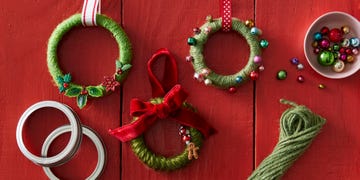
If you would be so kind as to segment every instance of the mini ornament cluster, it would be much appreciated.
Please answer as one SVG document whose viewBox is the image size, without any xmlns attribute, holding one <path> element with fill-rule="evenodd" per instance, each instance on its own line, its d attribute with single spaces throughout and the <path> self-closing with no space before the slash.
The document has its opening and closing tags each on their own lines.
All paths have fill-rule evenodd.
<svg viewBox="0 0 360 180">
<path fill-rule="evenodd" d="M 194 159 L 198 159 L 199 157 L 198 153 L 199 147 L 195 147 L 197 146 L 192 142 L 191 141 L 191 136 L 189 128 L 185 126 L 180 126 L 179 131 L 179 135 L 181 136 L 181 140 L 185 143 L 187 147 L 186 149 L 188 153 L 188 159 L 190 160 Z"/>
<path fill-rule="evenodd" d="M 258 39 L 259 36 L 262 35 L 262 31 L 256 27 L 253 20 L 247 20 L 243 22 L 235 18 L 232 18 L 232 22 L 234 25 L 232 29 L 240 34 L 245 37 L 250 47 L 250 57 L 248 62 L 246 66 L 238 72 L 232 75 L 221 75 L 217 74 L 207 67 L 205 63 L 205 59 L 203 55 L 202 56 L 203 47 L 210 35 L 216 32 L 221 29 L 222 18 L 212 19 L 212 16 L 207 16 L 206 20 L 207 22 L 199 28 L 200 27 L 193 28 L 194 36 L 188 38 L 187 43 L 190 47 L 190 55 L 186 56 L 186 61 L 192 63 L 195 71 L 194 75 L 194 79 L 208 86 L 212 85 L 223 89 L 227 89 L 231 93 L 235 93 L 237 87 L 241 84 L 245 82 L 249 79 L 256 81 L 259 77 L 259 73 L 265 69 L 262 64 L 261 49 L 268 47 L 269 43 L 266 39 Z"/>
<path fill-rule="evenodd" d="M 330 29 L 327 27 L 322 27 L 319 32 L 317 32 L 313 35 L 314 40 L 312 44 L 314 53 L 317 54 L 317 60 L 320 65 L 325 66 L 331 66 L 334 72 L 342 72 L 345 68 L 347 63 L 351 63 L 355 60 L 355 56 L 359 53 L 359 49 L 360 41 L 358 37 L 350 37 L 350 28 L 347 26 L 343 26 L 340 28 L 336 28 Z"/>
</svg>

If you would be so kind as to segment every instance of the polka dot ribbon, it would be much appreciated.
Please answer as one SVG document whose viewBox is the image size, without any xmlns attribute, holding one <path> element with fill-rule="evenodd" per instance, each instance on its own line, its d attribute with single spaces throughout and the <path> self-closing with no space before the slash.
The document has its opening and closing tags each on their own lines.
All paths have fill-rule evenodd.
<svg viewBox="0 0 360 180">
<path fill-rule="evenodd" d="M 231 16 L 232 18 L 231 11 L 231 0 L 220 0 L 220 13 L 222 20 L 222 30 L 225 32 L 227 32 L 231 30 L 232 23 L 231 22 Z"/>
<path fill-rule="evenodd" d="M 101 6 L 101 0 L 84 0 L 83 8 L 82 10 L 82 14 L 81 18 L 83 26 L 97 26 L 96 21 L 96 15 L 102 13 L 100 12 Z"/>
</svg>

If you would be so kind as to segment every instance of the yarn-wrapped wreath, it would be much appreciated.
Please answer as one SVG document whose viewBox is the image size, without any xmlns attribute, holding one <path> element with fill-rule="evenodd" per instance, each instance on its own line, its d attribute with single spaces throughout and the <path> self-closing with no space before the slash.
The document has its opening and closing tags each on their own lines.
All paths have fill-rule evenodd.
<svg viewBox="0 0 360 180">
<path fill-rule="evenodd" d="M 209 68 L 207 67 L 203 53 L 204 46 L 208 39 L 210 35 L 218 31 L 222 28 L 222 18 L 212 19 L 209 15 L 207 18 L 207 22 L 199 28 L 194 28 L 194 36 L 189 38 L 188 39 L 188 44 L 190 47 L 190 55 L 186 57 L 186 61 L 192 62 L 193 67 L 195 71 L 194 78 L 200 82 L 204 82 L 206 86 L 207 85 L 212 85 L 224 89 L 229 89 L 230 92 L 234 92 L 237 90 L 235 88 L 249 79 L 256 80 L 258 77 L 258 71 L 263 70 L 263 66 L 261 66 L 262 59 L 261 56 L 261 49 L 267 47 L 269 42 L 264 39 L 260 40 L 259 41 L 258 36 L 262 34 L 261 30 L 255 27 L 253 21 L 249 20 L 243 22 L 236 18 L 232 18 L 232 30 L 233 30 L 243 36 L 246 40 L 250 48 L 250 52 L 249 59 L 245 67 L 238 72 L 234 74 L 230 75 L 220 75 L 214 72 Z"/>
<path fill-rule="evenodd" d="M 161 155 L 157 155 L 148 148 L 144 140 L 143 136 L 140 136 L 130 141 L 131 148 L 134 153 L 138 158 L 141 161 L 149 167 L 156 170 L 166 171 L 170 171 L 178 169 L 186 165 L 194 159 L 197 159 L 197 157 L 192 158 L 189 154 L 189 146 L 192 142 L 194 146 L 195 144 L 196 152 L 201 147 L 203 139 L 201 132 L 194 128 L 187 128 L 188 134 L 184 135 L 189 138 L 187 142 L 183 137 L 183 141 L 186 143 L 184 151 L 182 153 L 175 155 L 171 157 L 165 157 Z M 150 103 L 155 104 L 159 104 L 163 102 L 163 98 L 155 98 L 150 100 Z M 194 111 L 194 108 L 188 103 L 184 102 L 182 106 L 189 110 Z M 134 117 L 134 121 L 136 121 L 138 117 Z"/>
<path fill-rule="evenodd" d="M 105 15 L 97 14 L 96 23 L 100 26 L 111 32 L 117 43 L 119 48 L 119 57 L 116 61 L 116 72 L 111 76 L 105 76 L 102 84 L 85 86 L 77 84 L 73 82 L 70 73 L 64 73 L 60 68 L 58 61 L 57 50 L 59 43 L 64 35 L 74 27 L 82 25 L 81 14 L 75 14 L 58 25 L 52 33 L 48 41 L 47 58 L 48 69 L 55 83 L 58 87 L 60 92 L 69 97 L 76 97 L 79 108 L 82 108 L 86 105 L 88 96 L 94 97 L 95 98 L 102 97 L 110 91 L 115 91 L 115 89 L 126 77 L 131 66 L 131 61 L 132 55 L 131 44 L 126 34 L 120 26 L 113 20 Z"/>
</svg>

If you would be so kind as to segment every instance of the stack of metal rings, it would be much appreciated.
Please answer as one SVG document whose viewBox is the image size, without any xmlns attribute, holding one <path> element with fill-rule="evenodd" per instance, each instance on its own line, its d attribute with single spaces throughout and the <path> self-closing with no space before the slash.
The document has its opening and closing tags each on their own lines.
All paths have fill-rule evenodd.
<svg viewBox="0 0 360 180">
<path fill-rule="evenodd" d="M 22 115 L 18 123 L 16 131 L 16 137 L 18 146 L 23 155 L 30 160 L 36 164 L 43 166 L 44 173 L 51 179 L 59 179 L 51 171 L 50 167 L 54 167 L 59 166 L 69 161 L 75 154 L 78 150 L 80 146 L 82 139 L 83 134 L 89 137 L 89 139 L 93 141 L 97 149 L 98 155 L 98 160 L 96 168 L 93 172 L 87 179 L 97 179 L 101 174 L 104 168 L 106 159 L 106 151 L 102 141 L 95 131 L 88 127 L 81 124 L 79 118 L 75 112 L 68 106 L 64 104 L 58 102 L 52 101 L 41 101 L 29 107 Z M 23 139 L 23 131 L 24 125 L 27 120 L 32 113 L 42 108 L 46 108 L 49 107 L 54 108 L 63 112 L 66 116 L 70 123 L 70 124 L 62 126 L 58 128 L 51 132 L 42 145 L 41 156 L 37 156 L 33 154 L 25 147 Z M 64 149 L 58 154 L 50 157 L 47 156 L 48 150 L 52 142 L 59 136 L 67 132 L 71 132 L 70 139 L 68 143 Z"/>
</svg>

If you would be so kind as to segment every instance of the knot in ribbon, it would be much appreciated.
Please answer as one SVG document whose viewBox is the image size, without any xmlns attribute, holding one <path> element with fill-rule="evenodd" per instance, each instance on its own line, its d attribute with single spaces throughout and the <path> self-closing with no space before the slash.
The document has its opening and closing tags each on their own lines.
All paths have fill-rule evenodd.
<svg viewBox="0 0 360 180">
<path fill-rule="evenodd" d="M 156 115 L 156 117 L 160 119 L 164 119 L 168 117 L 172 114 L 175 114 L 181 107 L 188 95 L 181 87 L 180 85 L 175 85 L 166 95 L 164 98 L 163 102 L 159 104 L 155 104 L 148 102 L 144 102 L 140 100 L 135 98 L 131 100 L 130 105 L 130 112 L 131 116 L 136 116 L 140 118 L 144 115 L 148 118 L 150 114 L 151 116 Z"/>
</svg>

